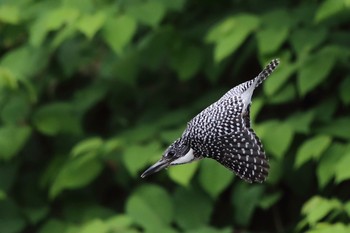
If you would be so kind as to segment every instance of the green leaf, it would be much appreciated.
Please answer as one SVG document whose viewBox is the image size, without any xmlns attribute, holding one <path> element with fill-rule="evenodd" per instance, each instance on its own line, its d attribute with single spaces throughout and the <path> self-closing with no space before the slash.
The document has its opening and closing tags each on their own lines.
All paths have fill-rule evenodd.
<svg viewBox="0 0 350 233">
<path fill-rule="evenodd" d="M 131 218 L 130 217 L 130 216 L 122 214 L 120 214 L 113 216 L 106 220 L 106 224 L 109 226 L 107 227 L 113 231 L 119 231 L 123 230 L 123 231 L 130 227 L 133 223 Z"/>
<path fill-rule="evenodd" d="M 189 46 L 189 47 L 178 50 L 175 52 L 173 52 L 173 56 L 171 58 L 171 66 L 176 70 L 178 74 L 180 79 L 184 81 L 189 79 L 190 78 L 194 75 L 195 75 L 199 68 L 202 60 L 202 55 L 201 51 L 198 47 L 194 46 Z"/>
<path fill-rule="evenodd" d="M 349 201 L 345 203 L 344 208 L 349 218 L 350 216 L 350 201 Z"/>
<path fill-rule="evenodd" d="M 273 75 L 270 76 L 264 83 L 263 87 L 266 94 L 266 95 L 270 96 L 274 95 L 277 91 L 281 89 L 281 88 L 289 79 L 293 74 L 295 71 L 295 65 L 286 63 L 284 63 L 274 71 Z"/>
<path fill-rule="evenodd" d="M 292 142 L 294 135 L 294 133 L 292 129 L 287 123 L 284 123 L 274 120 L 266 122 L 260 125 L 257 125 L 256 130 L 258 136 L 262 139 L 263 143 L 265 146 L 267 151 L 269 151 L 274 154 L 276 158 L 281 159 L 288 149 Z"/>
<path fill-rule="evenodd" d="M 67 189 L 75 189 L 80 188 L 87 185 L 99 175 L 103 167 L 102 162 L 95 158 L 96 155 L 93 153 L 77 157 L 73 159 L 68 160 L 63 166 L 59 172 L 50 189 L 50 197 L 54 198 L 64 190 Z"/>
<path fill-rule="evenodd" d="M 319 186 L 323 189 L 329 181 L 334 177 L 336 172 L 336 168 L 338 164 L 338 162 L 343 156 L 345 152 L 346 147 L 342 144 L 341 143 L 333 142 L 329 147 L 323 154 L 319 161 L 317 168 L 317 175 Z"/>
<path fill-rule="evenodd" d="M 256 16 L 247 14 L 242 14 L 227 18 L 210 29 L 206 37 L 206 41 L 215 44 L 214 55 L 214 59 L 217 63 L 221 61 L 228 56 L 235 52 L 239 47 L 253 31 L 257 28 L 259 24 L 259 20 Z"/>
<path fill-rule="evenodd" d="M 0 201 L 0 220 L 1 218 L 0 225 L 0 232 L 5 233 L 15 233 L 22 232 L 22 231 L 26 226 L 26 222 L 22 215 L 21 210 L 13 201 L 9 200 L 4 200 L 6 201 Z"/>
<path fill-rule="evenodd" d="M 341 158 L 339 160 L 335 168 L 335 170 L 336 182 L 339 183 L 350 178 L 350 168 L 349 170 L 350 162 L 350 150 L 347 151 L 347 152 L 343 154 Z"/>
<path fill-rule="evenodd" d="M 301 95 L 304 95 L 313 89 L 324 81 L 331 71 L 336 61 L 336 55 L 335 51 L 330 47 L 326 47 L 319 51 L 318 53 L 308 57 L 308 58 L 304 63 L 300 65 L 298 73 L 298 88 Z M 319 68 L 322 67 L 322 69 Z"/>
<path fill-rule="evenodd" d="M 137 145 L 139 144 L 132 145 L 128 145 L 123 154 L 123 161 L 126 167 L 130 173 L 133 177 L 136 177 L 139 171 L 147 165 L 150 164 L 150 161 L 153 161 L 153 158 L 159 159 L 161 157 L 162 153 L 159 143 L 155 142 L 144 145 Z"/>
<path fill-rule="evenodd" d="M 330 145 L 332 141 L 332 139 L 328 136 L 322 135 L 318 135 L 304 142 L 299 148 L 296 157 L 295 163 L 295 167 L 298 168 L 309 160 L 312 159 L 319 159 L 322 154 Z"/>
<path fill-rule="evenodd" d="M 348 0 L 326 0 L 322 2 L 322 3 L 319 7 L 316 13 L 315 17 L 315 21 L 318 22 L 318 23 L 331 17 L 346 11 L 349 11 L 350 9 L 350 5 Z"/>
<path fill-rule="evenodd" d="M 168 173 L 170 178 L 177 183 L 183 186 L 188 187 L 197 169 L 198 165 L 197 161 L 192 163 L 186 164 L 169 168 Z"/>
<path fill-rule="evenodd" d="M 26 215 L 26 216 L 31 224 L 36 224 L 40 221 L 44 219 L 48 214 L 49 212 L 49 208 L 46 206 L 42 206 L 38 207 L 32 207 L 23 209 L 23 211 Z"/>
<path fill-rule="evenodd" d="M 33 122 L 35 126 L 38 130 L 44 134 L 51 135 L 56 135 L 61 133 L 76 134 L 80 134 L 82 130 L 80 123 L 80 117 L 71 104 L 62 102 L 56 102 L 58 103 L 53 103 L 43 106 L 36 111 L 33 116 Z"/>
<path fill-rule="evenodd" d="M 346 117 L 341 117 L 343 118 L 333 119 L 328 123 L 328 125 L 320 127 L 316 131 L 320 133 L 325 134 L 331 135 L 335 137 L 338 137 L 343 139 L 348 140 L 350 139 L 350 131 L 348 127 L 350 124 L 350 118 Z"/>
<path fill-rule="evenodd" d="M 306 134 L 310 132 L 310 126 L 313 120 L 314 120 L 315 114 L 313 111 L 308 111 L 306 112 L 299 112 L 292 114 L 289 118 L 288 116 L 287 122 L 293 129 L 293 131 Z"/>
<path fill-rule="evenodd" d="M 213 204 L 209 197 L 205 195 L 197 190 L 189 188 L 188 189 L 182 188 L 178 188 L 174 195 L 175 217 L 175 222 L 182 228 L 186 230 L 191 229 L 195 229 L 209 223 L 210 218 L 213 208 Z"/>
<path fill-rule="evenodd" d="M 326 39 L 327 39 L 328 34 L 325 28 L 297 28 L 299 29 L 293 31 L 290 38 L 292 46 L 298 55 L 300 57 L 304 56 L 311 52 L 312 50 L 318 46 Z"/>
<path fill-rule="evenodd" d="M 289 33 L 289 28 L 285 26 L 281 27 L 269 27 L 259 30 L 256 35 L 257 37 L 258 48 L 260 53 L 263 54 L 270 54 L 274 52 L 280 48 L 280 47 L 288 37 Z"/>
<path fill-rule="evenodd" d="M 87 38 L 92 39 L 98 30 L 102 27 L 106 20 L 107 16 L 104 11 L 99 11 L 94 14 L 86 15 L 82 16 L 77 23 L 77 28 L 83 33 L 84 33 Z"/>
<path fill-rule="evenodd" d="M 92 138 L 86 139 L 80 142 L 74 146 L 71 153 L 72 157 L 74 157 L 93 151 L 98 151 L 103 144 L 103 142 L 101 138 L 99 137 L 94 137 Z"/>
<path fill-rule="evenodd" d="M 28 116 L 30 105 L 30 101 L 29 103 L 28 97 L 20 93 L 15 94 L 17 95 L 11 95 L 3 105 L 0 113 L 2 121 L 6 124 L 17 124 L 23 122 L 25 122 Z"/>
<path fill-rule="evenodd" d="M 35 47 L 39 47 L 43 43 L 46 38 L 47 34 L 51 31 L 57 30 L 61 28 L 64 24 L 69 25 L 73 24 L 79 16 L 79 12 L 78 9 L 61 7 L 62 8 L 54 8 L 46 11 L 40 12 L 41 14 L 31 26 L 30 30 L 30 34 L 29 43 Z"/>
<path fill-rule="evenodd" d="M 99 219 L 95 219 L 87 222 L 79 229 L 79 233 L 97 233 L 95 232 L 102 233 L 107 233 L 109 232 L 108 225 L 103 222 L 103 221 Z"/>
<path fill-rule="evenodd" d="M 22 148 L 28 139 L 31 133 L 31 128 L 27 126 L 21 127 L 13 126 L 9 125 L 5 125 L 5 126 L 0 127 L 0 160 L 8 160 L 10 159 L 18 153 Z"/>
<path fill-rule="evenodd" d="M 291 84 L 293 83 L 288 83 L 287 85 L 280 90 L 273 96 L 268 99 L 268 103 L 271 104 L 280 104 L 290 102 L 295 100 L 297 95 L 295 85 Z"/>
<path fill-rule="evenodd" d="M 309 200 L 305 203 L 302 209 L 302 213 L 305 215 L 307 220 L 310 225 L 314 225 L 328 215 L 331 211 L 336 210 L 341 208 L 341 203 L 336 199 L 330 199 L 330 200 L 323 198 L 319 196 L 314 196 Z"/>
<path fill-rule="evenodd" d="M 137 28 L 137 24 L 135 20 L 132 18 L 126 15 L 122 15 L 117 17 L 109 19 L 108 20 L 105 24 L 103 28 L 103 37 L 108 45 L 119 55 L 123 54 L 124 49 L 131 41 L 135 33 Z"/>
<path fill-rule="evenodd" d="M 282 192 L 275 192 L 273 193 L 264 195 L 261 199 L 259 203 L 259 207 L 261 207 L 263 209 L 268 209 L 281 199 L 282 195 Z"/>
<path fill-rule="evenodd" d="M 185 233 L 231 233 L 232 231 L 232 230 L 228 228 L 220 230 L 218 229 L 216 229 L 212 227 L 204 226 L 206 227 L 201 227 L 197 229 L 193 230 L 190 230 Z"/>
<path fill-rule="evenodd" d="M 67 223 L 60 221 L 56 219 L 51 219 L 49 220 L 43 224 L 41 228 L 38 233 L 58 233 L 67 232 Z"/>
<path fill-rule="evenodd" d="M 1 6 L 0 7 L 0 22 L 3 22 L 11 24 L 18 24 L 20 20 L 21 16 L 20 12 L 21 10 L 17 7 L 19 6 L 11 5 L 3 5 Z"/>
<path fill-rule="evenodd" d="M 227 169 L 226 169 L 220 165 L 220 164 L 213 160 L 209 159 L 204 159 L 201 163 L 199 175 L 199 181 L 202 187 L 211 197 L 215 199 L 232 181 L 233 179 L 233 173 Z"/>
<path fill-rule="evenodd" d="M 248 225 L 254 213 L 255 208 L 258 206 L 264 192 L 264 187 L 260 185 L 253 185 L 241 182 L 237 184 L 233 190 L 232 197 L 232 203 L 234 207 L 234 219 L 236 223 L 244 226 Z"/>
<path fill-rule="evenodd" d="M 137 2 L 137 4 L 131 4 L 127 9 L 127 14 L 138 20 L 141 23 L 154 27 L 158 26 L 158 25 L 164 17 L 166 12 L 164 5 L 157 1 L 143 1 L 141 2 Z"/>
<path fill-rule="evenodd" d="M 348 77 L 345 77 L 339 86 L 340 92 L 339 92 L 342 102 L 348 105 L 349 103 L 350 105 L 350 91 L 349 93 L 350 87 L 350 76 L 346 76 Z"/>
<path fill-rule="evenodd" d="M 344 233 L 348 233 L 349 231 L 349 226 L 347 226 L 342 223 L 337 223 L 333 224 L 329 223 L 324 222 L 326 223 L 317 223 L 315 226 L 315 227 L 305 233 L 308 233 Z"/>
<path fill-rule="evenodd" d="M 28 78 L 30 78 L 36 74 L 46 66 L 48 59 L 48 52 L 43 49 L 35 49 L 29 46 L 22 46 L 17 48 L 10 51 L 3 56 L 0 61 L 0 66 L 7 69 L 10 73 L 5 74 L 8 78 L 12 76 L 12 73 L 16 79 L 20 79 L 25 80 Z"/>
<path fill-rule="evenodd" d="M 162 188 L 155 185 L 145 185 L 135 190 L 132 194 L 128 199 L 126 205 L 126 213 L 138 224 L 147 230 L 155 232 L 161 227 L 166 227 L 172 221 L 174 213 L 173 204 L 167 192 Z"/>
</svg>

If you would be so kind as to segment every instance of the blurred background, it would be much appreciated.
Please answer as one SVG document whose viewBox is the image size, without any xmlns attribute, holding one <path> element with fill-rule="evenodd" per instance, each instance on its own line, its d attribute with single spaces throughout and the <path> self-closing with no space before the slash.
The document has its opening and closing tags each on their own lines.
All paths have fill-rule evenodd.
<svg viewBox="0 0 350 233">
<path fill-rule="evenodd" d="M 346 0 L 263 1 L 255 0 L 126 0 L 0 0 L 0 233 L 32 232 L 47 233 L 182 233 L 221 233 L 268 232 L 349 233 L 350 227 L 350 2 Z M 161 157 L 165 148 L 181 134 L 189 120 L 235 85 L 255 77 L 272 58 L 280 58 L 281 63 L 277 71 L 255 92 L 252 108 L 252 125 L 263 143 L 271 164 L 270 175 L 264 184 L 249 184 L 237 178 L 233 173 L 214 161 L 208 159 L 190 164 L 170 168 L 144 179 L 140 179 L 141 172 Z"/>
</svg>

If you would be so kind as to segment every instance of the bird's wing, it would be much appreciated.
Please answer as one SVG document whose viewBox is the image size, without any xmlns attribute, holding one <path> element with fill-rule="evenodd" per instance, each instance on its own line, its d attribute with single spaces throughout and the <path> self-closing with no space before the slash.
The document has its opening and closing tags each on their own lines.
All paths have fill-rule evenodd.
<svg viewBox="0 0 350 233">
<path fill-rule="evenodd" d="M 260 140 L 250 126 L 249 112 L 248 110 L 248 115 L 242 115 L 241 111 L 243 103 L 239 102 L 239 106 L 237 108 L 237 101 L 233 105 L 233 100 L 227 100 L 225 111 L 222 115 L 222 119 L 218 120 L 216 136 L 212 136 L 208 141 L 207 145 L 209 145 L 208 152 L 209 150 L 208 157 L 212 158 L 231 170 L 241 178 L 249 182 L 263 182 L 266 178 L 268 174 L 269 165 Z"/>
</svg>

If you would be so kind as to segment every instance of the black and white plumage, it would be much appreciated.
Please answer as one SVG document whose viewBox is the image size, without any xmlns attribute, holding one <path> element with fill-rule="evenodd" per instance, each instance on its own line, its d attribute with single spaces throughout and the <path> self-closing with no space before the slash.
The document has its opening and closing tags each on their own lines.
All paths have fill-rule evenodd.
<svg viewBox="0 0 350 233">
<path fill-rule="evenodd" d="M 141 177 L 147 176 L 168 166 L 187 163 L 204 158 L 211 158 L 217 161 L 232 171 L 241 178 L 249 182 L 262 182 L 267 178 L 269 167 L 268 160 L 263 149 L 260 139 L 256 135 L 250 125 L 250 113 L 251 99 L 254 89 L 260 85 L 275 69 L 279 65 L 279 60 L 275 59 L 268 64 L 258 76 L 233 88 L 229 91 L 216 102 L 210 105 L 191 120 L 188 124 L 182 136 L 169 146 L 160 160 L 144 172 Z"/>
</svg>

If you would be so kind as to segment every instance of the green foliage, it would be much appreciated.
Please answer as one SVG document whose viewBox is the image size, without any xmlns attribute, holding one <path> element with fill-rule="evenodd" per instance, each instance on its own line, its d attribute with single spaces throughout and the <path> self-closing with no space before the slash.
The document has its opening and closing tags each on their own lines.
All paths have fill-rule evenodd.
<svg viewBox="0 0 350 233">
<path fill-rule="evenodd" d="M 0 6 L 0 233 L 34 232 L 45 233 L 118 233 L 160 232 L 171 233 L 291 232 L 323 233 L 328 232 L 343 233 L 350 231 L 350 168 L 350 69 L 349 0 L 293 1 L 237 1 L 143 0 L 116 1 L 88 0 L 1 0 Z M 233 86 L 254 77 L 269 60 L 278 57 L 282 64 L 255 94 L 251 111 L 252 125 L 263 144 L 270 161 L 270 174 L 264 184 L 247 184 L 212 159 L 169 168 L 145 179 L 139 177 L 142 171 L 158 160 L 166 147 L 181 135 L 187 122 L 202 109 L 212 103 Z"/>
</svg>

